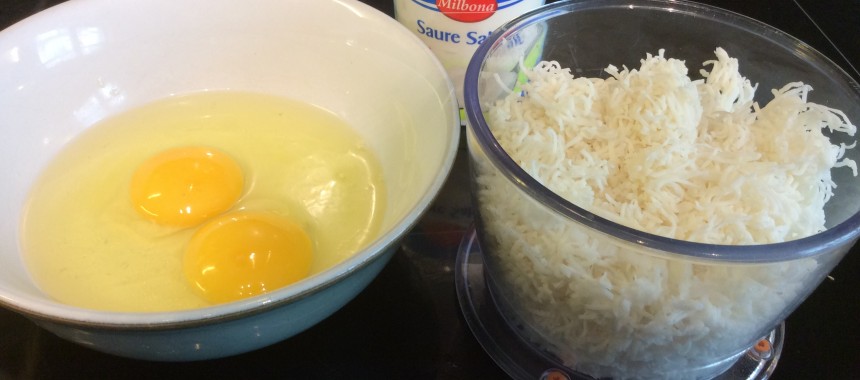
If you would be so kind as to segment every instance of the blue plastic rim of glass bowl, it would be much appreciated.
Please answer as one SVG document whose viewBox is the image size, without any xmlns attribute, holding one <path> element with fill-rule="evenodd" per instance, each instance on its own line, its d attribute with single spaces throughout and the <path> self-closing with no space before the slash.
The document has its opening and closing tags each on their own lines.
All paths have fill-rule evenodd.
<svg viewBox="0 0 860 380">
<path fill-rule="evenodd" d="M 711 6 L 684 1 L 652 0 L 568 0 L 547 5 L 524 14 L 498 28 L 475 52 L 467 69 L 464 84 L 464 102 L 468 125 L 476 140 L 494 166 L 523 192 L 544 205 L 567 218 L 604 233 L 644 247 L 690 257 L 737 263 L 761 263 L 785 261 L 848 250 L 860 235 L 860 212 L 856 211 L 842 222 L 812 236 L 780 243 L 741 246 L 697 243 L 664 237 L 633 229 L 600 217 L 566 200 L 545 187 L 527 173 L 507 155 L 492 133 L 483 115 L 478 90 L 479 78 L 486 58 L 507 38 L 529 26 L 574 12 L 614 9 L 645 9 L 675 13 L 719 22 L 762 36 L 774 44 L 793 49 L 811 64 L 828 71 L 830 76 L 844 83 L 844 87 L 860 102 L 860 85 L 828 58 L 803 42 L 766 24 L 742 15 Z M 855 114 L 853 122 L 856 126 L 860 121 L 860 114 Z"/>
</svg>

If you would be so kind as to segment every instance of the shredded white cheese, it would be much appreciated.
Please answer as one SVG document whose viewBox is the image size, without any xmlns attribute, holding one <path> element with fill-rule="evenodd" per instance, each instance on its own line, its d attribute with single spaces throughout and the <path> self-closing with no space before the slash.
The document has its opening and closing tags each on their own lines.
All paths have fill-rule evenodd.
<svg viewBox="0 0 860 380">
<path fill-rule="evenodd" d="M 558 195 L 609 220 L 658 235 L 697 242 L 734 245 L 782 242 L 814 234 L 824 229 L 823 205 L 832 194 L 831 168 L 847 167 L 857 175 L 856 163 L 842 156 L 851 146 L 833 145 L 822 130 L 854 135 L 856 129 L 842 112 L 806 101 L 811 87 L 798 82 L 773 91 L 774 98 L 762 108 L 752 100 L 757 88 L 739 73 L 738 62 L 718 47 L 715 59 L 703 63 L 702 80 L 691 80 L 684 61 L 649 54 L 638 69 L 607 67 L 608 79 L 575 77 L 556 62 L 541 62 L 527 73 L 522 95 L 513 93 L 493 105 L 485 114 L 495 136 L 507 153 L 528 173 Z M 820 268 L 830 266 L 812 259 L 757 265 L 731 265 L 679 259 L 619 241 L 557 217 L 517 192 L 496 170 L 484 165 L 478 157 L 479 208 L 485 234 L 490 240 L 493 270 L 522 324 L 531 326 L 532 337 L 571 366 L 597 376 L 670 378 L 672 370 L 705 366 L 741 352 L 779 321 L 821 277 Z M 697 373 L 681 372 L 677 378 L 694 378 Z"/>
</svg>

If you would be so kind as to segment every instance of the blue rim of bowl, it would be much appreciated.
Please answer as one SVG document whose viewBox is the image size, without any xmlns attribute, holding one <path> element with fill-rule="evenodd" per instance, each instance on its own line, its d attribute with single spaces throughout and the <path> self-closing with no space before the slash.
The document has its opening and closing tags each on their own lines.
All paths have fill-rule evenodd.
<svg viewBox="0 0 860 380">
<path fill-rule="evenodd" d="M 439 166 L 433 179 L 416 200 L 413 206 L 387 231 L 382 231 L 377 239 L 348 258 L 323 271 L 301 281 L 271 292 L 232 302 L 187 310 L 144 312 L 129 312 L 93 310 L 55 302 L 48 303 L 40 302 L 37 308 L 20 301 L 20 294 L 7 294 L 0 288 L 0 306 L 35 321 L 42 321 L 72 327 L 130 331 L 168 331 L 212 325 L 236 320 L 270 311 L 312 295 L 335 285 L 355 273 L 374 263 L 389 251 L 398 247 L 400 241 L 420 220 L 429 209 L 449 177 L 456 159 L 461 136 L 460 116 L 453 83 L 441 62 L 419 38 L 403 28 L 399 22 L 376 8 L 356 0 L 349 0 L 340 5 L 349 7 L 363 18 L 372 18 L 396 28 L 430 59 L 434 60 L 437 72 L 447 81 L 447 105 L 452 111 L 448 116 L 446 132 L 450 133 L 446 146 L 446 151 L 441 153 Z M 51 7 L 16 23 L 1 31 L 21 27 L 25 21 L 68 7 L 78 6 L 85 1 L 69 1 Z M 62 316 L 54 311 L 55 306 L 71 312 L 72 316 Z M 341 4 L 344 0 L 330 0 Z M 98 317 L 88 317 L 88 313 Z M 120 318 L 115 322 L 110 320 Z"/>
<path fill-rule="evenodd" d="M 0 306 L 7 308 L 33 320 L 78 327 L 97 328 L 103 330 L 140 331 L 165 331 L 197 327 L 227 322 L 264 313 L 307 297 L 331 287 L 379 259 L 385 251 L 396 244 L 397 239 L 386 240 L 382 248 L 371 247 L 355 254 L 364 256 L 367 251 L 375 252 L 359 262 L 351 265 L 345 270 L 339 271 L 325 280 L 311 285 L 304 289 L 280 299 L 274 299 L 277 293 L 286 292 L 300 284 L 294 284 L 276 291 L 229 303 L 214 305 L 198 309 L 140 313 L 130 312 L 120 312 L 97 310 L 97 314 L 119 316 L 126 315 L 143 314 L 156 317 L 165 316 L 163 320 L 143 323 L 131 322 L 122 322 L 112 323 L 88 320 L 81 318 L 67 318 L 54 314 L 37 311 L 23 307 L 11 302 L 6 302 L 0 297 Z M 178 316 L 201 310 L 209 310 L 212 314 L 204 314 L 202 318 L 190 319 L 184 319 L 172 318 L 168 316 Z M 236 310 L 220 314 L 216 311 L 225 307 Z M 92 310 L 66 305 L 66 307 L 87 312 Z M 327 271 L 313 277 L 321 277 L 327 276 Z M 335 270 L 339 265 L 329 271 Z"/>
<path fill-rule="evenodd" d="M 95 310 L 98 315 L 120 316 L 145 315 L 149 317 L 137 318 L 133 321 L 107 322 L 92 320 L 81 317 L 62 317 L 58 314 L 25 307 L 14 301 L 7 301 L 0 293 L 0 307 L 4 307 L 34 320 L 79 327 L 96 328 L 105 330 L 142 331 L 164 331 L 197 327 L 227 322 L 267 312 L 320 292 L 339 283 L 351 275 L 374 263 L 391 250 L 396 249 L 400 241 L 419 221 L 427 211 L 450 175 L 457 153 L 460 135 L 456 130 L 460 128 L 459 112 L 452 112 L 450 138 L 448 142 L 448 149 L 444 156 L 435 178 L 409 212 L 395 223 L 395 227 L 380 235 L 377 240 L 347 259 L 324 271 L 299 282 L 272 292 L 229 303 L 219 304 L 197 309 L 138 313 Z M 68 305 L 60 306 L 85 313 L 94 311 Z M 200 318 L 187 319 L 183 317 L 192 313 L 202 313 Z M 452 94 L 451 109 L 458 110 Z M 453 95 L 453 84 L 450 91 Z M 140 319 L 149 320 L 143 323 Z"/>
<path fill-rule="evenodd" d="M 789 45 L 822 64 L 845 80 L 856 92 L 860 92 L 860 86 L 846 73 L 828 58 L 807 44 L 771 26 L 749 17 L 713 6 L 678 0 L 567 0 L 543 6 L 519 16 L 496 29 L 477 49 L 467 68 L 464 83 L 464 104 L 469 128 L 491 162 L 516 187 L 555 212 L 595 230 L 645 248 L 701 259 L 740 263 L 770 263 L 811 257 L 843 247 L 847 250 L 860 233 L 860 213 L 855 213 L 844 221 L 826 230 L 810 236 L 785 242 L 754 245 L 724 245 L 700 243 L 669 238 L 645 232 L 616 223 L 590 212 L 570 202 L 548 189 L 522 169 L 506 152 L 495 138 L 483 116 L 478 95 L 478 80 L 485 56 L 504 39 L 522 28 L 557 16 L 575 11 L 618 8 L 633 9 L 639 8 L 671 12 L 703 17 L 722 22 L 730 21 L 736 26 L 762 34 L 766 33 L 770 39 L 783 45 Z"/>
<path fill-rule="evenodd" d="M 165 331 L 197 327 L 227 322 L 263 313 L 285 306 L 333 286 L 375 262 L 392 249 L 396 249 L 400 241 L 420 220 L 427 211 L 450 175 L 457 153 L 460 136 L 460 124 L 453 87 L 449 80 L 452 113 L 449 121 L 450 133 L 448 144 L 435 178 L 410 210 L 392 228 L 381 235 L 372 243 L 349 258 L 324 271 L 299 282 L 269 293 L 229 303 L 214 305 L 198 309 L 136 313 L 108 311 L 95 311 L 97 315 L 126 316 L 139 314 L 148 316 L 127 321 L 107 322 L 79 317 L 66 318 L 54 313 L 36 310 L 22 306 L 13 301 L 6 301 L 0 293 L 0 307 L 4 307 L 31 319 L 72 326 L 110 330 L 137 331 Z M 60 306 L 85 313 L 94 311 L 67 305 Z M 185 319 L 193 313 L 201 313 L 202 317 Z"/>
</svg>

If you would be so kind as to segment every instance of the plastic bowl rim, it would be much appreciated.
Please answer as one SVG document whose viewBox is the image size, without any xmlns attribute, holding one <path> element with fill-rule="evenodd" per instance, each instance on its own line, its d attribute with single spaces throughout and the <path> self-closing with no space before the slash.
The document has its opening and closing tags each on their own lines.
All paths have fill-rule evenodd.
<svg viewBox="0 0 860 380">
<path fill-rule="evenodd" d="M 464 99 L 467 127 L 494 167 L 516 187 L 554 212 L 597 231 L 647 249 L 694 258 L 720 262 L 753 264 L 787 261 L 817 256 L 843 246 L 847 249 L 860 235 L 860 212 L 856 212 L 842 222 L 824 231 L 802 238 L 785 242 L 753 245 L 727 245 L 700 243 L 670 238 L 642 231 L 605 219 L 570 202 L 548 189 L 522 169 L 505 151 L 495 138 L 483 116 L 477 90 L 479 75 L 484 62 L 484 57 L 506 37 L 520 29 L 566 13 L 589 10 L 628 9 L 632 11 L 639 8 L 704 17 L 750 30 L 769 33 L 768 38 L 783 46 L 792 46 L 801 50 L 837 75 L 860 97 L 860 85 L 828 58 L 804 42 L 771 26 L 749 17 L 713 6 L 680 0 L 567 0 L 546 5 L 526 13 L 504 24 L 494 31 L 488 39 L 478 47 L 467 68 L 464 83 Z"/>
</svg>

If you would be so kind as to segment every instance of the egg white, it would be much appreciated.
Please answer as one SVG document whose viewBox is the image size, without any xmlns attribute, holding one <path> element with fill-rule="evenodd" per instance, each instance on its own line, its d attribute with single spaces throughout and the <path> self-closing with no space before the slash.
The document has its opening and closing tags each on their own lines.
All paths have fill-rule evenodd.
<svg viewBox="0 0 860 380">
<path fill-rule="evenodd" d="M 235 92 L 205 92 L 165 99 L 102 121 L 68 144 L 46 169 L 31 192 L 22 223 L 22 246 L 30 274 L 44 292 L 62 302 L 88 308 L 119 311 L 149 311 L 178 310 L 207 306 L 206 302 L 194 294 L 181 272 L 183 248 L 197 228 L 180 229 L 161 226 L 140 218 L 128 200 L 129 180 L 136 166 L 148 157 L 167 148 L 188 145 L 208 145 L 229 153 L 241 166 L 245 175 L 245 192 L 231 210 L 259 210 L 281 214 L 301 224 L 314 241 L 314 259 L 310 274 L 319 273 L 348 257 L 377 236 L 385 195 L 380 165 L 374 155 L 344 121 L 329 112 L 306 103 L 265 95 Z"/>
</svg>

